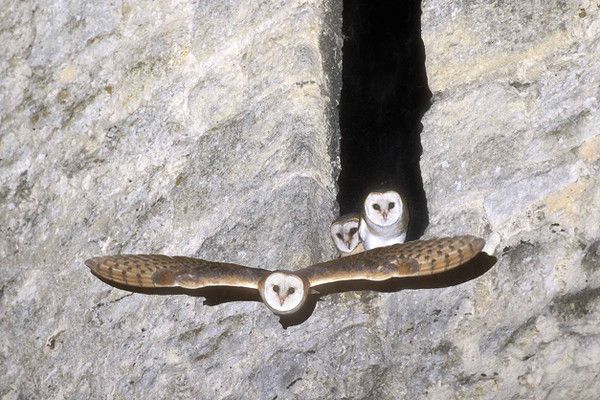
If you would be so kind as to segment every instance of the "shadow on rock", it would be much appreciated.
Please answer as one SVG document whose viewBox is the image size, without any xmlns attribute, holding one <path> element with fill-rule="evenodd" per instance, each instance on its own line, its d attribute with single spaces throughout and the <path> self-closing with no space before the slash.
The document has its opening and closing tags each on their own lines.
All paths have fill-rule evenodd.
<svg viewBox="0 0 600 400">
<path fill-rule="evenodd" d="M 366 281 L 354 281 L 340 282 L 319 287 L 318 292 L 323 296 L 335 293 L 340 293 L 350 291 L 363 291 L 368 290 L 382 292 L 394 292 L 406 289 L 428 289 L 448 287 L 457 285 L 479 277 L 488 271 L 497 261 L 496 257 L 490 256 L 485 253 L 481 253 L 461 266 L 445 272 L 428 276 L 421 276 L 409 278 L 395 278 L 380 282 Z"/>
<path fill-rule="evenodd" d="M 447 272 L 428 276 L 423 276 L 411 278 L 391 279 L 382 282 L 360 281 L 339 282 L 334 284 L 324 285 L 318 288 L 318 293 L 311 295 L 302 309 L 293 315 L 285 315 L 279 316 L 281 325 L 285 329 L 305 322 L 313 313 L 319 299 L 326 295 L 351 291 L 365 291 L 394 292 L 406 289 L 430 289 L 454 286 L 476 278 L 484 274 L 496 263 L 497 259 L 484 253 L 480 254 L 468 262 Z M 231 302 L 244 301 L 263 302 L 257 290 L 245 288 L 221 287 L 214 287 L 198 289 L 188 289 L 175 287 L 171 288 L 144 288 L 122 285 L 97 277 L 104 282 L 116 288 L 136 293 L 154 295 L 185 295 L 205 298 L 204 305 L 213 306 Z"/>
<path fill-rule="evenodd" d="M 97 275 L 94 276 L 111 286 L 119 289 L 141 294 L 156 295 L 185 295 L 195 297 L 202 297 L 205 299 L 203 304 L 209 306 L 214 306 L 226 303 L 240 301 L 248 301 L 263 302 L 257 290 L 246 288 L 238 288 L 222 286 L 202 288 L 200 289 L 189 289 L 177 287 L 143 288 L 119 284 L 105 279 Z"/>
</svg>

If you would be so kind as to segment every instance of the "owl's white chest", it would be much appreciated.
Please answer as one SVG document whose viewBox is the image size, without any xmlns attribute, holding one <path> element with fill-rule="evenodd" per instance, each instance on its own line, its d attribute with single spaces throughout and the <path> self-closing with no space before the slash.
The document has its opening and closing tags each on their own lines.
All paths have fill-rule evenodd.
<svg viewBox="0 0 600 400">
<path fill-rule="evenodd" d="M 361 218 L 359 230 L 359 233 L 362 239 L 365 250 L 369 250 L 375 248 L 387 246 L 404 242 L 406 238 L 406 228 L 400 223 L 385 227 L 377 226 L 372 226 L 363 219 Z"/>
</svg>

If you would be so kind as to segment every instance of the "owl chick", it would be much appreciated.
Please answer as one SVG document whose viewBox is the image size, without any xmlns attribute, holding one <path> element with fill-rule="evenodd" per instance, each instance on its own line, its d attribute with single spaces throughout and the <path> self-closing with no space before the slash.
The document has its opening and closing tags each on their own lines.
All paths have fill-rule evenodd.
<svg viewBox="0 0 600 400">
<path fill-rule="evenodd" d="M 330 226 L 330 233 L 333 241 L 340 254 L 342 257 L 362 252 L 364 249 L 359 236 L 359 228 L 360 218 L 359 214 L 353 213 L 344 215 L 336 219 Z"/>
<path fill-rule="evenodd" d="M 359 229 L 360 236 L 362 239 L 365 250 L 401 243 L 405 241 L 409 218 L 408 210 L 403 198 L 395 191 L 390 190 L 383 192 L 371 192 L 365 200 Z"/>
</svg>

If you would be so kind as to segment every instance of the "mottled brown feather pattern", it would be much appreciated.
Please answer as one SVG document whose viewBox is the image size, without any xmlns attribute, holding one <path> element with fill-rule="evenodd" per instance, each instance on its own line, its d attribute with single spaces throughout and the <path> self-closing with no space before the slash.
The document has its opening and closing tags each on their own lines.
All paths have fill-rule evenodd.
<svg viewBox="0 0 600 400">
<path fill-rule="evenodd" d="M 468 261 L 479 253 L 485 244 L 483 239 L 472 236 L 453 237 L 416 241 L 374 249 L 358 254 L 317 264 L 295 272 L 307 279 L 311 287 L 341 281 L 362 280 L 381 281 L 393 278 L 414 277 L 439 273 L 456 267 Z M 187 257 L 172 257 L 161 255 L 119 255 L 92 258 L 85 262 L 92 272 L 106 280 L 125 285 L 139 287 L 180 287 L 194 289 L 211 286 L 229 286 L 259 289 L 259 282 L 272 271 Z"/>
<path fill-rule="evenodd" d="M 139 287 L 172 287 L 176 286 L 193 289 L 212 286 L 231 286 L 258 289 L 258 282 L 270 271 L 233 264 L 214 262 L 188 257 L 172 257 L 161 255 L 118 255 L 114 256 L 97 257 L 86 260 L 85 263 L 93 273 L 107 280 L 124 285 Z"/>
<path fill-rule="evenodd" d="M 456 267 L 468 261 L 480 252 L 486 242 L 482 239 L 472 236 L 458 236 L 436 239 L 415 241 L 374 249 L 358 254 L 314 265 L 298 272 L 303 274 L 310 281 L 311 287 L 340 281 L 357 280 L 382 281 L 392 278 L 412 277 L 439 273 Z"/>
</svg>

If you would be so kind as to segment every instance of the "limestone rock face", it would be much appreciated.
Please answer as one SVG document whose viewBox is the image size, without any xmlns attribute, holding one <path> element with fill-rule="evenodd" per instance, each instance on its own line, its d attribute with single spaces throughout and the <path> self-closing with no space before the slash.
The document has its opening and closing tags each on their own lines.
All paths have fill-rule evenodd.
<svg viewBox="0 0 600 400">
<path fill-rule="evenodd" d="M 105 285 L 89 273 L 82 260 L 95 255 L 148 252 L 199 256 L 272 269 L 295 269 L 335 256 L 326 230 L 337 213 L 335 179 L 338 172 L 337 102 L 340 82 L 341 2 L 313 0 L 260 2 L 212 1 L 114 2 L 12 2 L 0 11 L 0 399 L 56 398 L 305 399 L 594 398 L 599 391 L 600 355 L 600 91 L 600 10 L 593 1 L 424 1 L 422 25 L 433 105 L 424 118 L 422 169 L 431 217 L 426 237 L 468 232 L 488 238 L 488 251 L 498 257 L 497 265 L 477 279 L 449 288 L 391 293 L 355 292 L 324 297 L 308 321 L 284 330 L 264 305 L 247 301 L 205 307 L 202 297 L 137 295 Z"/>
<path fill-rule="evenodd" d="M 435 295 L 443 316 L 431 347 L 445 346 L 449 351 L 435 365 L 430 358 L 424 362 L 429 382 L 411 397 L 490 399 L 532 398 L 557 399 L 595 399 L 600 391 L 600 260 L 597 253 L 600 240 L 600 11 L 597 2 L 555 1 L 541 2 L 425 1 L 422 21 L 432 106 L 424 119 L 422 168 L 430 215 L 429 236 L 469 231 L 488 238 L 488 251 L 494 252 L 499 262 L 482 277 Z M 434 307 L 422 309 L 423 315 L 429 314 Z"/>
<path fill-rule="evenodd" d="M 199 297 L 149 296 L 114 289 L 92 276 L 82 262 L 88 257 L 102 254 L 155 252 L 198 256 L 270 268 L 299 268 L 335 256 L 327 228 L 337 214 L 335 179 L 337 175 L 337 123 L 334 112 L 340 89 L 341 13 L 337 4 L 322 1 L 294 2 L 180 1 L 103 3 L 60 1 L 46 2 L 22 1 L 3 7 L 0 16 L 0 371 L 0 398 L 243 398 L 272 398 L 305 373 L 303 363 L 317 346 L 318 331 L 330 326 L 331 319 L 285 330 L 263 304 L 244 302 L 207 307 Z M 291 357 L 298 361 L 273 369 Z"/>
</svg>

